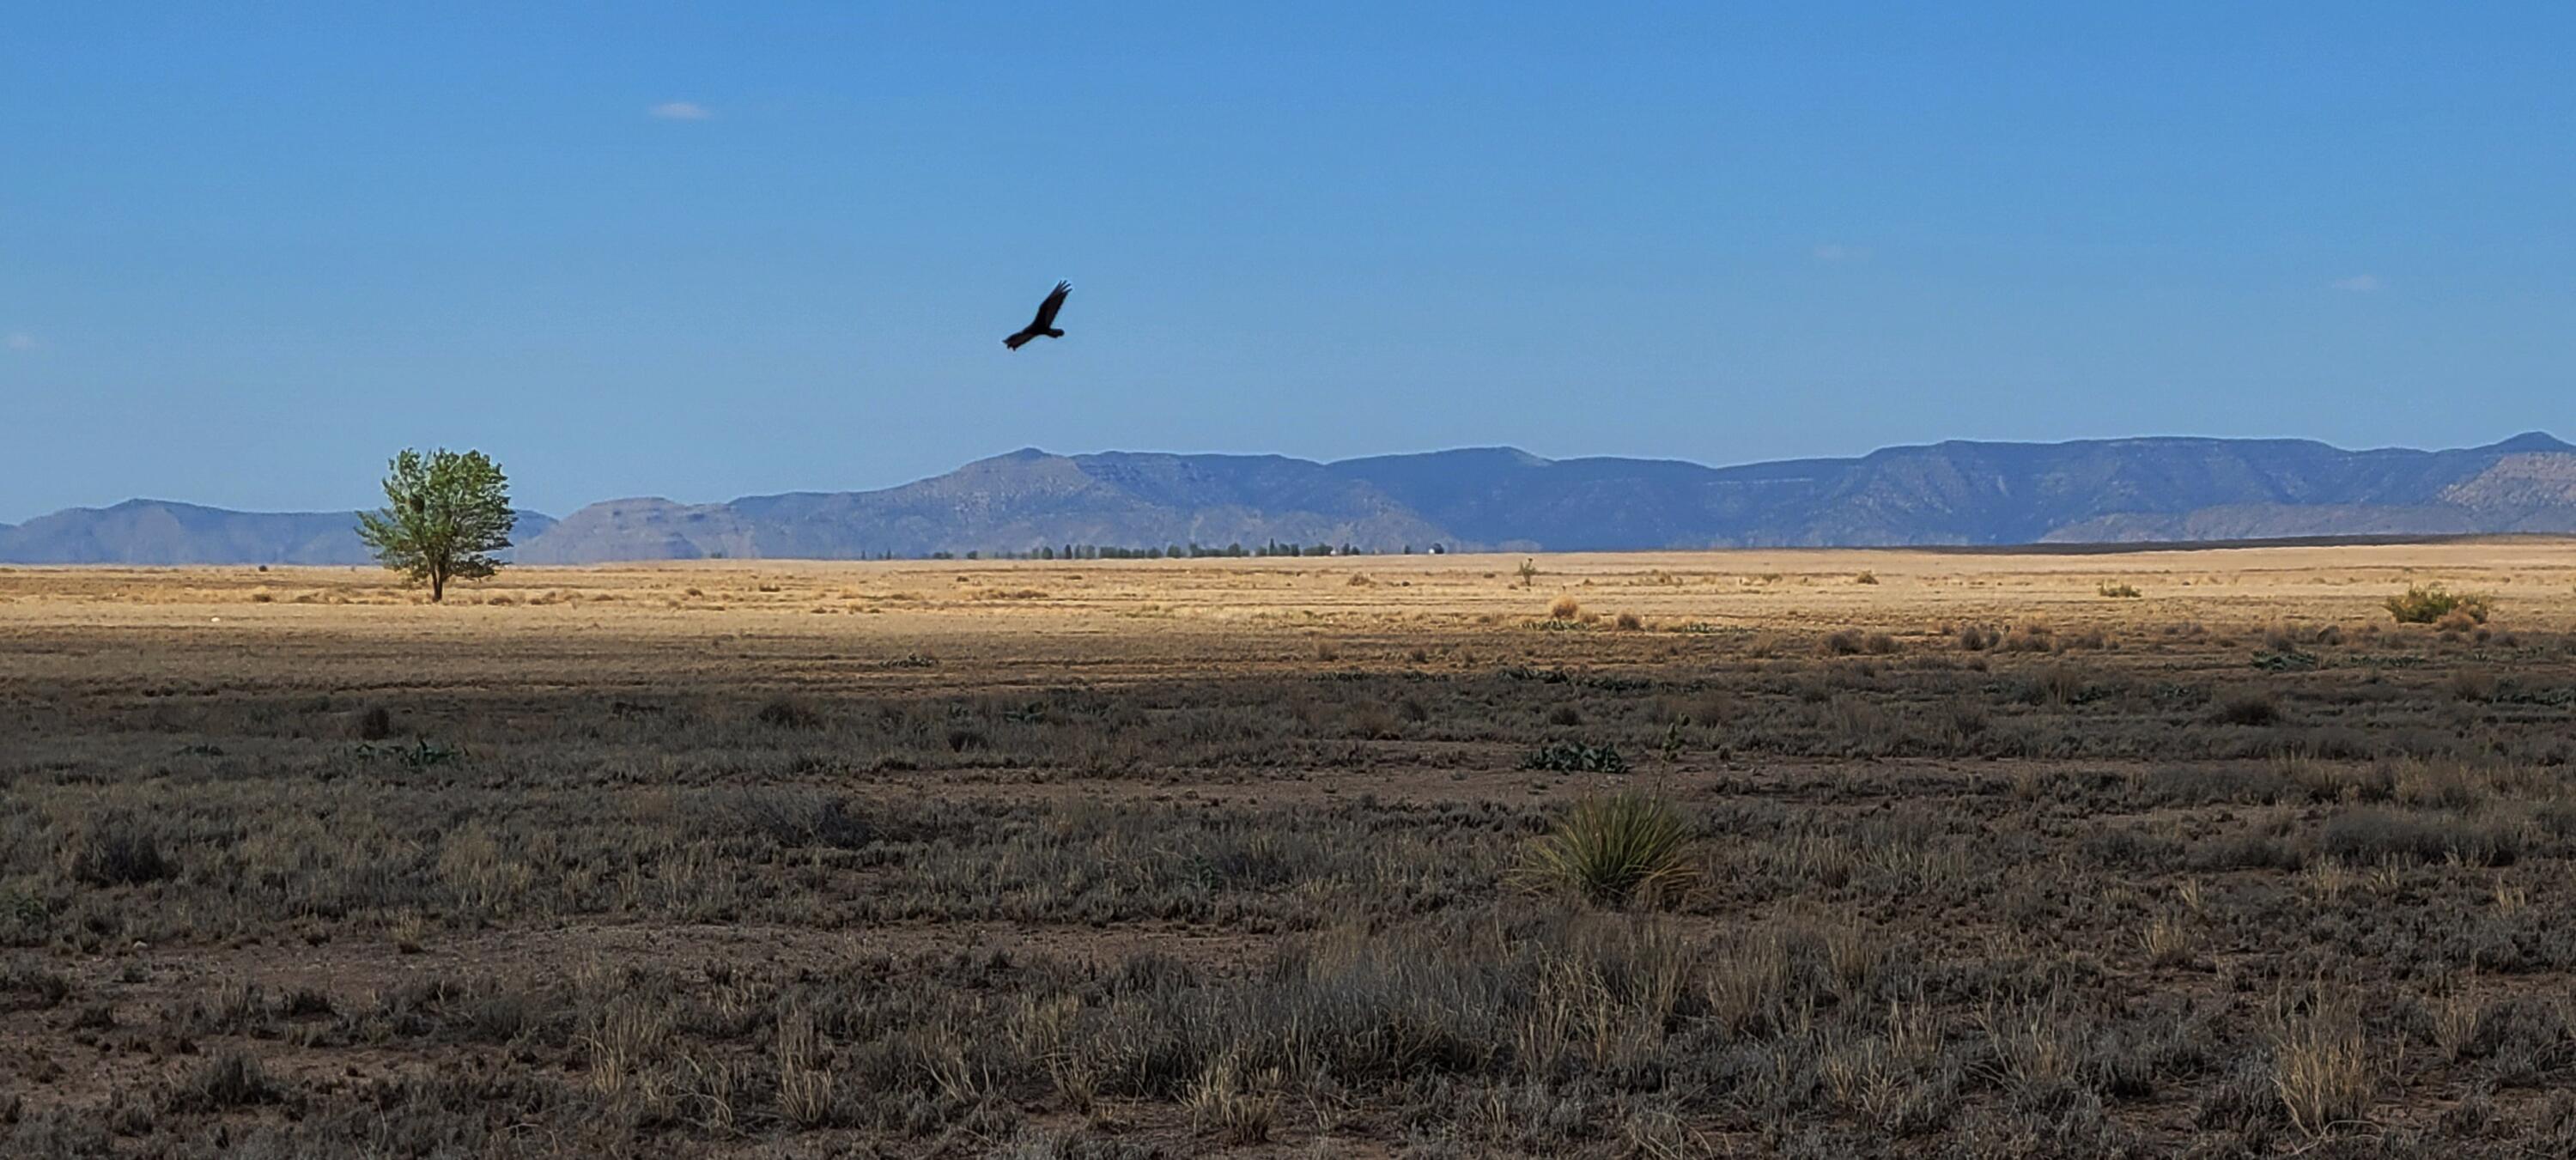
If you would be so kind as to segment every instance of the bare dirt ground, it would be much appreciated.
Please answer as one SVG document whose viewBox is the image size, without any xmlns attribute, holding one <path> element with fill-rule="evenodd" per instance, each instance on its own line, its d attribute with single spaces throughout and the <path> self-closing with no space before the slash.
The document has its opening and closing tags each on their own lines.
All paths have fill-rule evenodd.
<svg viewBox="0 0 2576 1160">
<path fill-rule="evenodd" d="M 0 569 L 0 1153 L 14 1156 L 953 1155 L 2558 1155 L 2576 1151 L 2576 940 L 2558 920 L 2576 900 L 2576 543 L 2515 538 L 2484 543 L 2064 554 L 1792 551 L 1548 556 L 1476 556 L 1057 562 L 745 563 L 511 571 L 432 607 L 371 569 Z M 1668 891 L 1604 892 L 1546 872 L 1537 851 L 1611 799 L 1679 820 Z M 2424 583 L 2484 596 L 2484 616 L 2399 624 L 2384 602 Z"/>
</svg>

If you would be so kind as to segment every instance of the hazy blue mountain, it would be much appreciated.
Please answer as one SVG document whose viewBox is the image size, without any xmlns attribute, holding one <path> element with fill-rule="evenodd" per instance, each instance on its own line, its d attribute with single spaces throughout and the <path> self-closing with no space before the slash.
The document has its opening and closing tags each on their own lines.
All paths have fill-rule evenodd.
<svg viewBox="0 0 2576 1160">
<path fill-rule="evenodd" d="M 2042 444 L 1967 442 L 1888 448 L 1858 458 L 1789 460 L 1716 468 L 1680 461 L 1603 458 L 1548 460 L 1509 448 L 1467 449 L 1320 463 L 1278 456 L 1111 453 L 1064 456 L 1028 449 L 973 462 L 947 474 L 875 491 L 789 493 L 694 505 L 644 497 L 589 505 L 559 521 L 524 513 L 515 557 L 526 564 L 686 558 L 845 558 L 1088 545 L 1323 543 L 1367 548 L 1551 550 L 1854 545 L 1976 545 L 2512 532 L 2576 532 L 2576 447 L 2536 432 L 2477 449 L 2348 451 L 2313 441 L 2145 438 Z M 131 563 L 365 563 L 350 516 L 340 513 L 243 514 L 156 500 L 73 510 L 0 529 L 0 562 Z"/>
<path fill-rule="evenodd" d="M 2576 447 L 2533 433 L 2480 449 L 2347 451 L 2311 441 L 2150 438 L 2043 444 L 1957 442 L 1886 449 L 1859 458 L 1780 461 L 1716 469 L 1680 461 L 1597 458 L 1548 460 L 1511 448 L 1468 449 L 1318 463 L 1284 457 L 1126 453 L 1062 456 L 1029 449 L 975 462 L 948 474 L 880 491 L 760 496 L 698 507 L 635 499 L 585 507 L 525 549 L 531 563 L 702 556 L 843 558 L 885 553 L 1016 551 L 1069 543 L 1133 546 L 1282 542 L 1353 544 L 1376 552 L 1442 544 L 1455 549 L 1565 550 L 1773 545 L 1948 545 L 2514 531 L 2576 531 Z"/>
<path fill-rule="evenodd" d="M 246 513 L 163 500 L 134 499 L 103 509 L 71 508 L 14 526 L 0 525 L 0 563 L 119 564 L 148 565 L 204 564 L 367 564 L 373 561 L 357 537 L 355 512 Z M 520 511 L 513 538 L 522 544 L 543 534 L 555 521 L 539 513 Z"/>
</svg>

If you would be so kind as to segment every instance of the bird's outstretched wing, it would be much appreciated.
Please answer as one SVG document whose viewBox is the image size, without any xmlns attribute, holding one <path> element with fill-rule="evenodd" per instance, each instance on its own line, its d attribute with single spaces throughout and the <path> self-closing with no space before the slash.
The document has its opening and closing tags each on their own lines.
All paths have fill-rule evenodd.
<svg viewBox="0 0 2576 1160">
<path fill-rule="evenodd" d="M 1069 281 L 1060 281 L 1043 302 L 1038 310 L 1030 330 L 1041 331 L 1052 329 L 1056 318 L 1071 288 Z"/>
</svg>

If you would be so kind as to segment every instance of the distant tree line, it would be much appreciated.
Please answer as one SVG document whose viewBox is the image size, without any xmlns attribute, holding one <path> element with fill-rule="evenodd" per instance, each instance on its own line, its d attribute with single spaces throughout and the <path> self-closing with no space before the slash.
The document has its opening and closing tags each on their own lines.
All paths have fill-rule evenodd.
<svg viewBox="0 0 2576 1160">
<path fill-rule="evenodd" d="M 1049 545 L 1021 551 L 936 551 L 928 557 L 937 560 L 1097 560 L 1229 558 L 1291 556 L 1318 557 L 1372 554 L 1355 545 L 1307 544 L 1285 543 L 1274 540 L 1248 547 L 1238 542 L 1217 546 L 1194 543 L 1147 547 L 1083 544 Z M 1430 550 L 1435 555 L 1445 551 L 1445 546 L 1434 544 Z M 1405 544 L 1400 554 L 1413 554 L 1415 548 Z"/>
</svg>

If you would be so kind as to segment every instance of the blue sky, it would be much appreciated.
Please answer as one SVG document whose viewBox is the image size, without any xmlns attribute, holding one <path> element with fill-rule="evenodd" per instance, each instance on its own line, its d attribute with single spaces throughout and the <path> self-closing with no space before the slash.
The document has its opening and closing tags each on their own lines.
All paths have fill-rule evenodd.
<svg viewBox="0 0 2576 1160">
<path fill-rule="evenodd" d="M 481 447 L 504 461 L 523 503 L 560 514 L 593 499 L 881 487 L 1017 447 L 1268 452 L 1323 458 L 1508 442 L 1548 456 L 1616 454 L 1734 462 L 1954 438 L 2051 439 L 2162 433 L 2317 437 L 2346 445 L 2469 445 L 2537 427 L 2576 437 L 2576 8 L 2539 4 L 1792 5 L 1330 4 L 199 5 L 18 3 L 0 11 L 0 521 L 142 494 L 256 509 L 353 507 L 402 445 Z M 1076 281 L 1061 341 L 1001 348 L 1056 278 Z"/>
</svg>

